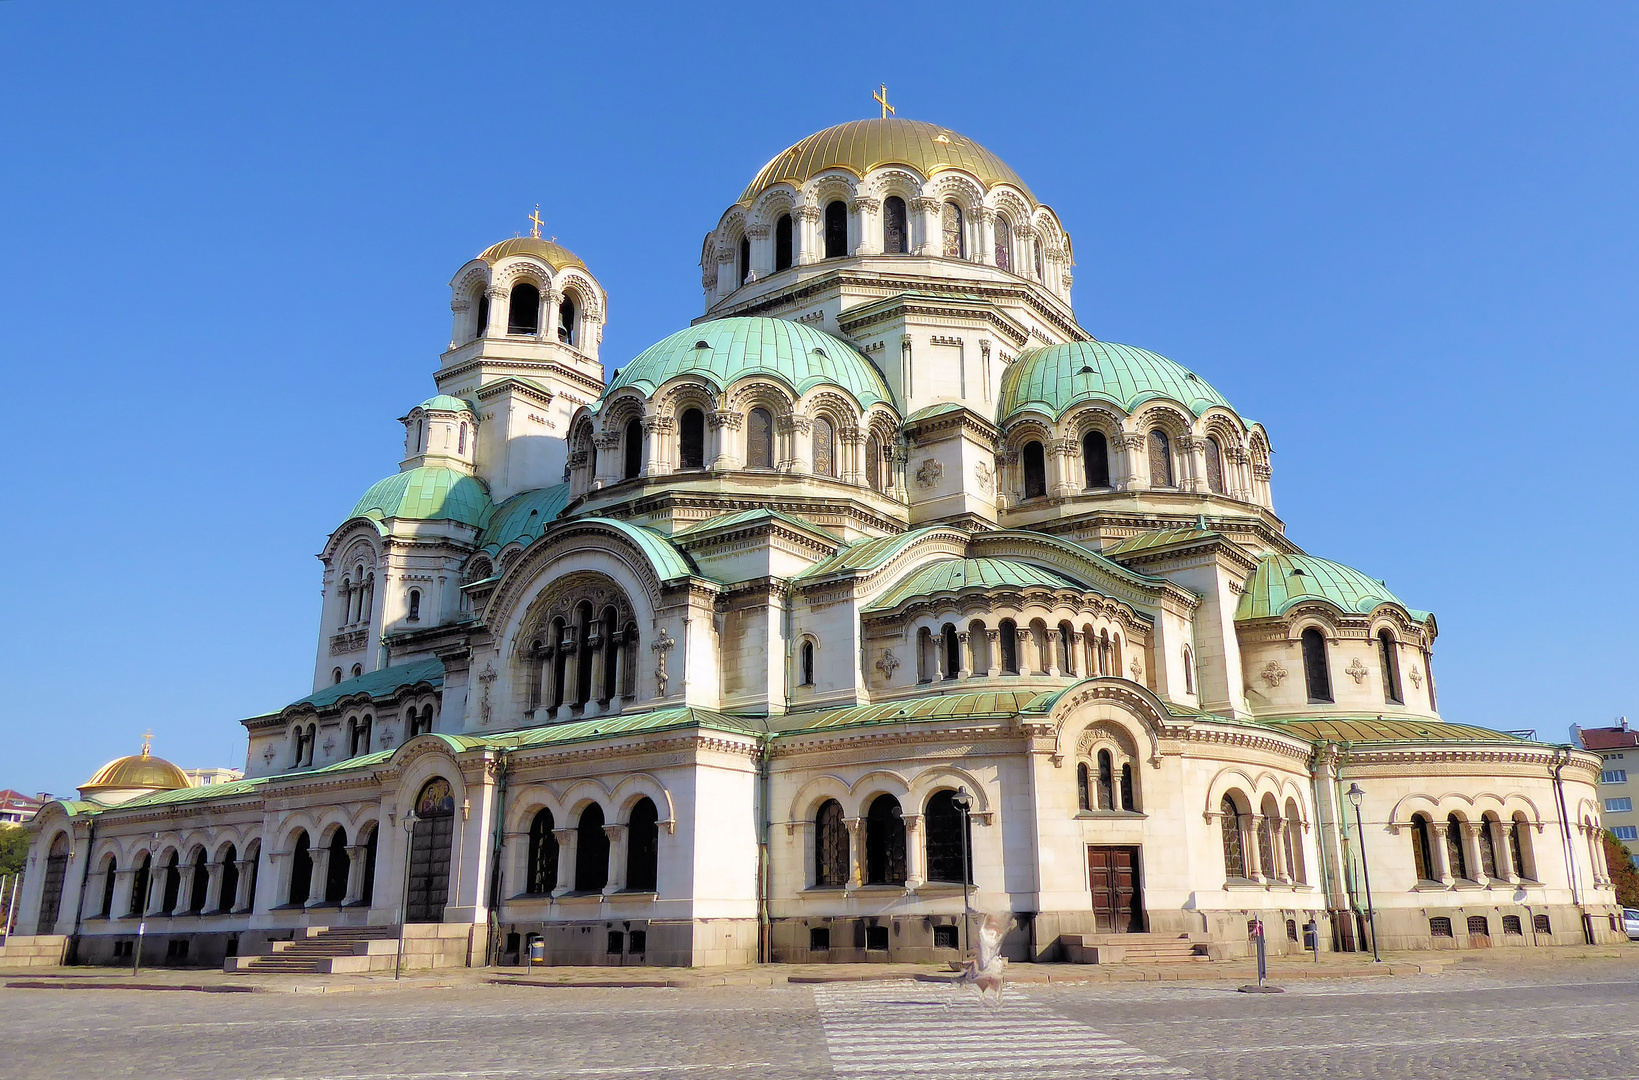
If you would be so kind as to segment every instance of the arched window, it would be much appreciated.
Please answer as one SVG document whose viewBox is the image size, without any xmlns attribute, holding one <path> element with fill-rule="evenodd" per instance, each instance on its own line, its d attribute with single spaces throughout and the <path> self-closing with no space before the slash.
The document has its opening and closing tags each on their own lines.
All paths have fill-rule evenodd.
<svg viewBox="0 0 1639 1080">
<path fill-rule="evenodd" d="M 1189 647 L 1185 646 L 1182 651 L 1182 668 L 1185 693 L 1191 694 L 1195 692 L 1192 654 Z"/>
<path fill-rule="evenodd" d="M 865 447 L 865 469 L 867 485 L 874 491 L 881 492 L 882 488 L 881 479 L 881 443 L 874 434 L 868 436 Z"/>
<path fill-rule="evenodd" d="M 883 204 L 883 245 L 882 249 L 885 254 L 909 254 L 908 218 L 905 201 L 895 194 L 886 198 Z"/>
<path fill-rule="evenodd" d="M 1378 636 L 1379 656 L 1382 675 L 1383 690 L 1385 702 L 1393 704 L 1403 704 L 1403 699 L 1397 659 L 1397 644 L 1391 633 L 1386 629 L 1379 632 Z"/>
<path fill-rule="evenodd" d="M 1025 444 L 1022 451 L 1022 459 L 1024 475 L 1024 495 L 1025 499 L 1046 496 L 1046 476 L 1044 447 L 1039 441 L 1032 441 Z"/>
<path fill-rule="evenodd" d="M 489 328 L 490 318 L 490 298 L 486 293 L 479 296 L 477 302 L 477 311 L 474 338 L 481 338 L 485 336 Z"/>
<path fill-rule="evenodd" d="M 815 681 L 814 676 L 814 645 L 812 641 L 804 640 L 800 647 L 800 685 L 807 686 L 813 686 Z"/>
<path fill-rule="evenodd" d="M 965 819 L 955 803 L 956 792 L 946 789 L 935 793 L 928 800 L 925 810 L 927 868 L 928 881 L 963 882 L 965 868 L 967 881 L 972 882 L 973 868 L 970 819 Z"/>
<path fill-rule="evenodd" d="M 291 876 L 286 901 L 290 905 L 305 905 L 311 891 L 313 867 L 308 834 L 304 830 L 297 833 L 293 847 Z"/>
<path fill-rule="evenodd" d="M 993 222 L 995 266 L 1005 270 L 1011 270 L 1012 239 L 1011 226 L 1005 217 L 998 215 Z"/>
<path fill-rule="evenodd" d="M 98 913 L 98 917 L 106 919 L 113 917 L 113 907 L 114 895 L 117 882 L 117 863 L 114 855 L 109 855 L 104 862 L 103 871 L 104 879 L 102 897 Z M 46 929 L 43 924 L 38 929 Z"/>
<path fill-rule="evenodd" d="M 559 305 L 558 337 L 560 342 L 573 346 L 578 345 L 579 337 L 578 333 L 576 304 L 572 298 L 566 296 Z"/>
<path fill-rule="evenodd" d="M 1174 476 L 1169 439 L 1165 432 L 1157 428 L 1150 431 L 1148 437 L 1148 450 L 1151 486 L 1157 488 L 1169 488 L 1174 486 Z"/>
<path fill-rule="evenodd" d="M 1226 876 L 1231 879 L 1244 879 L 1248 876 L 1242 837 L 1242 823 L 1239 808 L 1231 796 L 1225 795 L 1220 804 L 1223 851 Z"/>
<path fill-rule="evenodd" d="M 746 463 L 748 468 L 763 468 L 770 469 L 774 467 L 774 446 L 772 417 L 769 410 L 759 407 L 750 410 L 747 420 L 747 454 Z"/>
<path fill-rule="evenodd" d="M 1067 622 L 1061 622 L 1057 628 L 1059 656 L 1062 662 L 1062 675 L 1073 676 L 1077 675 L 1075 650 L 1073 645 L 1074 633 L 1073 627 Z"/>
<path fill-rule="evenodd" d="M 1209 436 L 1206 440 L 1205 458 L 1208 487 L 1211 492 L 1222 495 L 1226 493 L 1221 446 L 1215 437 Z"/>
<path fill-rule="evenodd" d="M 328 903 L 339 903 L 346 898 L 350 866 L 346 832 L 338 827 L 332 835 L 328 850 L 324 899 Z"/>
<path fill-rule="evenodd" d="M 965 258 L 966 254 L 963 212 L 956 203 L 948 201 L 943 204 L 941 211 L 942 255 L 948 258 Z"/>
<path fill-rule="evenodd" d="M 1133 765 L 1129 762 L 1123 762 L 1120 771 L 1120 801 L 1121 809 L 1125 811 L 1135 811 L 1136 807 L 1135 799 Z"/>
<path fill-rule="evenodd" d="M 577 827 L 575 891 L 583 893 L 597 892 L 604 889 L 608 882 L 609 839 L 604 831 L 605 819 L 601 806 L 592 802 L 582 811 Z"/>
<path fill-rule="evenodd" d="M 1433 881 L 1437 880 L 1433 867 L 1431 838 L 1429 820 L 1425 815 L 1417 814 L 1412 817 L 1410 831 L 1415 874 L 1419 881 Z"/>
<path fill-rule="evenodd" d="M 625 424 L 623 432 L 623 479 L 634 479 L 641 473 L 643 452 L 643 432 L 642 421 L 634 417 Z"/>
<path fill-rule="evenodd" d="M 635 696 L 639 635 L 637 625 L 633 622 L 629 622 L 622 633 L 622 647 L 624 651 L 621 660 L 620 694 L 626 699 Z"/>
<path fill-rule="evenodd" d="M 343 673 L 342 668 L 338 667 L 333 670 L 333 684 L 339 684 L 343 679 Z"/>
<path fill-rule="evenodd" d="M 1472 877 L 1467 860 L 1465 846 L 1463 842 L 1463 820 L 1453 813 L 1448 816 L 1446 827 L 1446 844 L 1447 862 L 1453 876 L 1458 879 L 1468 880 Z"/>
<path fill-rule="evenodd" d="M 367 907 L 373 903 L 373 896 L 378 848 L 379 828 L 371 824 L 365 845 L 363 875 L 359 900 L 360 905 Z"/>
<path fill-rule="evenodd" d="M 866 884 L 904 885 L 906 880 L 906 833 L 900 805 L 897 799 L 889 794 L 881 794 L 872 801 L 866 815 Z"/>
<path fill-rule="evenodd" d="M 837 477 L 834 428 L 829 419 L 822 417 L 814 417 L 812 424 L 812 465 L 814 475 Z"/>
<path fill-rule="evenodd" d="M 407 617 L 408 621 L 418 621 L 420 616 L 421 591 L 417 589 L 410 589 L 408 596 L 408 613 Z"/>
<path fill-rule="evenodd" d="M 230 844 L 223 853 L 220 886 L 216 911 L 220 913 L 230 913 L 236 907 L 239 882 L 238 854 L 236 848 Z"/>
<path fill-rule="evenodd" d="M 418 419 L 416 423 L 413 441 L 409 449 L 411 454 L 420 453 L 424 448 L 423 443 L 424 439 L 425 423 L 424 419 Z"/>
<path fill-rule="evenodd" d="M 956 678 L 961 667 L 961 661 L 959 641 L 955 627 L 950 624 L 945 624 L 942 629 L 941 635 L 944 658 L 943 669 L 943 677 L 948 680 Z"/>
<path fill-rule="evenodd" d="M 163 897 L 160 911 L 166 914 L 177 914 L 180 897 L 181 877 L 179 852 L 173 850 L 170 854 L 164 869 Z"/>
<path fill-rule="evenodd" d="M 697 408 L 688 408 L 682 414 L 679 427 L 680 469 L 699 469 L 705 467 L 705 417 L 703 411 Z"/>
<path fill-rule="evenodd" d="M 37 924 L 37 933 L 52 934 L 58 920 L 70 851 L 66 835 L 60 834 L 54 838 L 48 852 Z"/>
<path fill-rule="evenodd" d="M 744 285 L 748 279 L 751 270 L 750 261 L 750 247 L 749 238 L 742 236 L 738 246 L 738 276 L 740 285 Z"/>
<path fill-rule="evenodd" d="M 815 884 L 820 887 L 844 887 L 850 878 L 849 856 L 849 837 L 845 826 L 842 807 L 836 800 L 827 800 L 818 809 L 815 820 Z"/>
<path fill-rule="evenodd" d="M 1108 447 L 1107 439 L 1103 432 L 1093 431 L 1085 435 L 1082 442 L 1083 462 L 1087 489 L 1111 487 L 1110 479 Z"/>
<path fill-rule="evenodd" d="M 1043 247 L 1039 237 L 1034 246 L 1034 261 L 1035 279 L 1039 281 L 1045 281 Z"/>
<path fill-rule="evenodd" d="M 539 332 L 540 296 L 538 288 L 532 284 L 522 281 L 512 288 L 510 299 L 508 321 L 508 332 L 512 334 L 532 335 Z"/>
<path fill-rule="evenodd" d="M 1324 635 L 1318 629 L 1311 627 L 1304 630 L 1301 635 L 1301 648 L 1305 672 L 1308 701 L 1312 703 L 1329 703 L 1333 701 Z"/>
<path fill-rule="evenodd" d="M 1079 762 L 1077 766 L 1077 782 L 1078 808 L 1082 811 L 1090 811 L 1093 807 L 1092 794 L 1089 768 L 1086 762 Z"/>
<path fill-rule="evenodd" d="M 594 652 L 589 643 L 595 632 L 594 616 L 589 602 L 583 601 L 575 608 L 576 639 L 579 645 L 575 655 L 576 661 L 576 694 L 574 705 L 584 707 L 591 698 Z"/>
<path fill-rule="evenodd" d="M 1017 653 L 1018 645 L 1016 624 L 1011 620 L 1003 619 L 999 626 L 999 646 L 1002 674 L 1019 675 Z"/>
<path fill-rule="evenodd" d="M 642 892 L 655 892 L 658 884 L 658 815 L 656 806 L 651 799 L 644 797 L 634 806 L 629 819 L 626 886 L 628 890 Z"/>
<path fill-rule="evenodd" d="M 363 670 L 361 664 L 356 663 L 352 666 L 351 673 L 351 677 L 356 678 L 362 676 Z M 311 764 L 311 745 L 310 743 L 308 757 L 308 763 Z"/>
<path fill-rule="evenodd" d="M 1517 877 L 1523 880 L 1533 880 L 1535 875 L 1534 863 L 1530 861 L 1529 826 L 1523 814 L 1517 811 L 1511 820 L 1508 830 L 1508 845 L 1510 862 Z"/>
<path fill-rule="evenodd" d="M 534 895 L 548 895 L 557 889 L 559 848 L 555 833 L 555 819 L 550 809 L 542 808 L 532 818 L 529 832 L 525 892 Z"/>
<path fill-rule="evenodd" d="M 789 268 L 793 263 L 793 223 L 791 215 L 785 214 L 779 217 L 774 228 L 775 246 L 775 257 L 774 268 L 776 272 Z"/>
<path fill-rule="evenodd" d="M 1478 828 L 1477 844 L 1479 851 L 1481 873 L 1489 879 L 1498 878 L 1498 864 L 1494 828 L 1495 819 L 1490 817 L 1482 817 Z"/>
<path fill-rule="evenodd" d="M 138 917 L 146 911 L 151 883 L 152 855 L 148 852 L 143 852 L 140 857 L 133 878 L 128 913 L 129 917 Z"/>
<path fill-rule="evenodd" d="M 1097 755 L 1097 809 L 1108 810 L 1115 808 L 1113 757 L 1109 750 L 1100 750 Z"/>
<path fill-rule="evenodd" d="M 824 213 L 824 258 L 844 257 L 847 253 L 847 209 L 845 203 L 839 200 L 827 204 Z"/>
</svg>

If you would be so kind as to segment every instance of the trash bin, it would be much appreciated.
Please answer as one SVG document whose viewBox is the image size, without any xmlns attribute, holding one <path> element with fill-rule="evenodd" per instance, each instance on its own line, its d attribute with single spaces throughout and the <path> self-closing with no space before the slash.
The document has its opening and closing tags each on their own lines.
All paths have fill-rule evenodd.
<svg viewBox="0 0 1639 1080">
<path fill-rule="evenodd" d="M 1319 947 L 1318 940 L 1319 929 L 1317 920 L 1312 919 L 1304 925 L 1304 941 L 1303 946 L 1306 951 L 1311 950 L 1318 952 Z"/>
<path fill-rule="evenodd" d="M 544 965 L 544 956 L 545 950 L 544 941 L 537 939 L 530 942 L 529 947 L 529 962 L 531 966 L 538 965 Z"/>
</svg>

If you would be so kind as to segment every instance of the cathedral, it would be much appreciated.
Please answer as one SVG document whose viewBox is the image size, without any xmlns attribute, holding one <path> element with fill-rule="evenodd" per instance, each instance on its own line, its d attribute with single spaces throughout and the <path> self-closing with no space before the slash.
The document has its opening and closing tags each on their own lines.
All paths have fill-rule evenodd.
<svg viewBox="0 0 1639 1080">
<path fill-rule="evenodd" d="M 610 303 L 591 266 L 538 231 L 487 247 L 450 278 L 451 333 L 428 397 L 405 411 L 399 469 L 366 490 L 326 540 L 312 692 L 274 713 L 249 717 L 244 778 L 201 786 L 149 752 L 119 760 L 37 816 L 13 949 L 80 963 L 223 963 L 231 970 L 372 970 L 483 964 L 672 965 L 954 960 L 965 952 L 967 910 L 1004 915 L 1015 962 L 1243 956 L 1258 932 L 1272 951 L 1530 947 L 1618 940 L 1615 899 L 1601 851 L 1596 755 L 1440 715 L 1433 658 L 1438 622 L 1369 573 L 1304 551 L 1276 512 L 1271 436 L 1209 383 L 1211 357 L 1175 359 L 1096 337 L 1072 308 L 1074 244 L 1055 213 L 999 156 L 953 130 L 884 111 L 796 141 L 750 178 L 701 243 L 702 316 L 633 356 L 600 355 Z"/>
</svg>

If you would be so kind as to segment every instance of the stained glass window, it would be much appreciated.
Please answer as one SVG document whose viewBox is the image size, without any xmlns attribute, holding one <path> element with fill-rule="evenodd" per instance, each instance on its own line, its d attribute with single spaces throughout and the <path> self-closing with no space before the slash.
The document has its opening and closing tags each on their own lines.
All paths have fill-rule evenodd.
<svg viewBox="0 0 1639 1080">
<path fill-rule="evenodd" d="M 1148 437 L 1148 452 L 1150 468 L 1150 482 L 1152 487 L 1165 488 L 1174 486 L 1174 478 L 1169 439 L 1165 432 L 1159 429 L 1152 429 Z"/>
<path fill-rule="evenodd" d="M 1267 815 L 1258 823 L 1257 830 L 1258 850 L 1263 874 L 1271 879 L 1277 875 L 1274 859 L 1274 832 L 1279 822 L 1278 816 Z"/>
<path fill-rule="evenodd" d="M 1508 838 L 1510 857 L 1515 875 L 1522 879 L 1526 877 L 1523 856 L 1523 851 L 1520 820 L 1516 818 L 1510 824 Z"/>
<path fill-rule="evenodd" d="M 1078 806 L 1081 811 L 1090 811 L 1092 807 L 1090 776 L 1090 771 L 1086 762 L 1080 762 L 1077 767 Z"/>
<path fill-rule="evenodd" d="M 1240 817 L 1238 808 L 1232 798 L 1226 795 L 1221 802 L 1221 816 L 1222 838 L 1226 876 L 1232 879 L 1243 879 L 1247 877 L 1247 870 L 1242 842 Z"/>
<path fill-rule="evenodd" d="M 816 816 L 815 846 L 816 885 L 828 887 L 841 887 L 847 885 L 849 878 L 849 837 L 844 823 L 842 806 L 835 800 L 827 800 L 820 808 Z"/>
<path fill-rule="evenodd" d="M 881 477 L 882 455 L 880 442 L 876 436 L 872 435 L 867 438 L 865 450 L 865 467 L 867 483 L 872 490 L 882 491 Z"/>
<path fill-rule="evenodd" d="M 572 888 L 581 893 L 601 891 L 608 883 L 608 859 L 610 842 L 604 828 L 605 817 L 601 807 L 593 802 L 582 811 L 577 827 L 575 880 Z"/>
<path fill-rule="evenodd" d="M 1120 780 L 1120 787 L 1121 809 L 1125 811 L 1135 811 L 1134 781 L 1133 768 L 1131 762 L 1124 762 L 1121 767 Z"/>
<path fill-rule="evenodd" d="M 1431 845 L 1428 819 L 1421 815 L 1415 815 L 1412 820 L 1411 836 L 1415 871 L 1418 880 L 1436 880 L 1433 870 L 1431 855 Z"/>
<path fill-rule="evenodd" d="M 1010 225 L 1006 218 L 998 215 L 994 222 L 994 253 L 996 266 L 1003 269 L 1011 269 L 1012 234 Z"/>
<path fill-rule="evenodd" d="M 654 802 L 645 796 L 632 808 L 628 824 L 628 839 L 626 889 L 651 893 L 657 889 L 658 867 L 658 813 Z"/>
<path fill-rule="evenodd" d="M 1206 440 L 1206 468 L 1208 487 L 1211 492 L 1219 494 L 1226 494 L 1221 447 L 1216 438 L 1209 436 Z"/>
<path fill-rule="evenodd" d="M 1034 245 L 1034 262 L 1035 276 L 1038 281 L 1044 281 L 1045 277 L 1044 270 L 1044 263 L 1042 247 L 1038 238 L 1038 242 Z"/>
<path fill-rule="evenodd" d="M 835 444 L 834 432 L 831 422 L 823 417 L 818 417 L 813 420 L 812 436 L 813 471 L 817 475 L 836 477 Z"/>
<path fill-rule="evenodd" d="M 1113 758 L 1109 750 L 1099 750 L 1097 757 L 1097 808 L 1101 810 L 1109 810 L 1114 808 L 1114 787 Z"/>
<path fill-rule="evenodd" d="M 906 204 L 900 196 L 889 196 L 883 203 L 883 251 L 887 254 L 908 254 L 909 250 Z"/>
<path fill-rule="evenodd" d="M 747 424 L 747 466 L 751 468 L 773 468 L 773 440 L 772 417 L 768 410 L 761 408 L 753 408 L 748 415 Z"/>
<path fill-rule="evenodd" d="M 965 243 L 963 215 L 961 208 L 953 202 L 947 202 L 943 204 L 941 215 L 942 239 L 942 254 L 948 258 L 965 258 Z"/>
</svg>

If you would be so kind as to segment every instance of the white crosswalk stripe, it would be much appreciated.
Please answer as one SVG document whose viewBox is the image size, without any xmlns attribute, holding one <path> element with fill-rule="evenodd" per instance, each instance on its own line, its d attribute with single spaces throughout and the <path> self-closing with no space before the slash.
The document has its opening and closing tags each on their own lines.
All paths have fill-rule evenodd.
<svg viewBox="0 0 1639 1080">
<path fill-rule="evenodd" d="M 968 1080 L 1012 1080 L 1065 1078 L 1188 1076 L 1189 1071 L 1080 1023 L 1062 1017 L 1015 988 L 1007 989 L 1001 1008 L 984 1007 L 973 990 L 956 991 L 940 983 L 894 982 L 819 985 L 814 992 L 835 1076 L 868 1078 L 958 1076 Z"/>
</svg>

